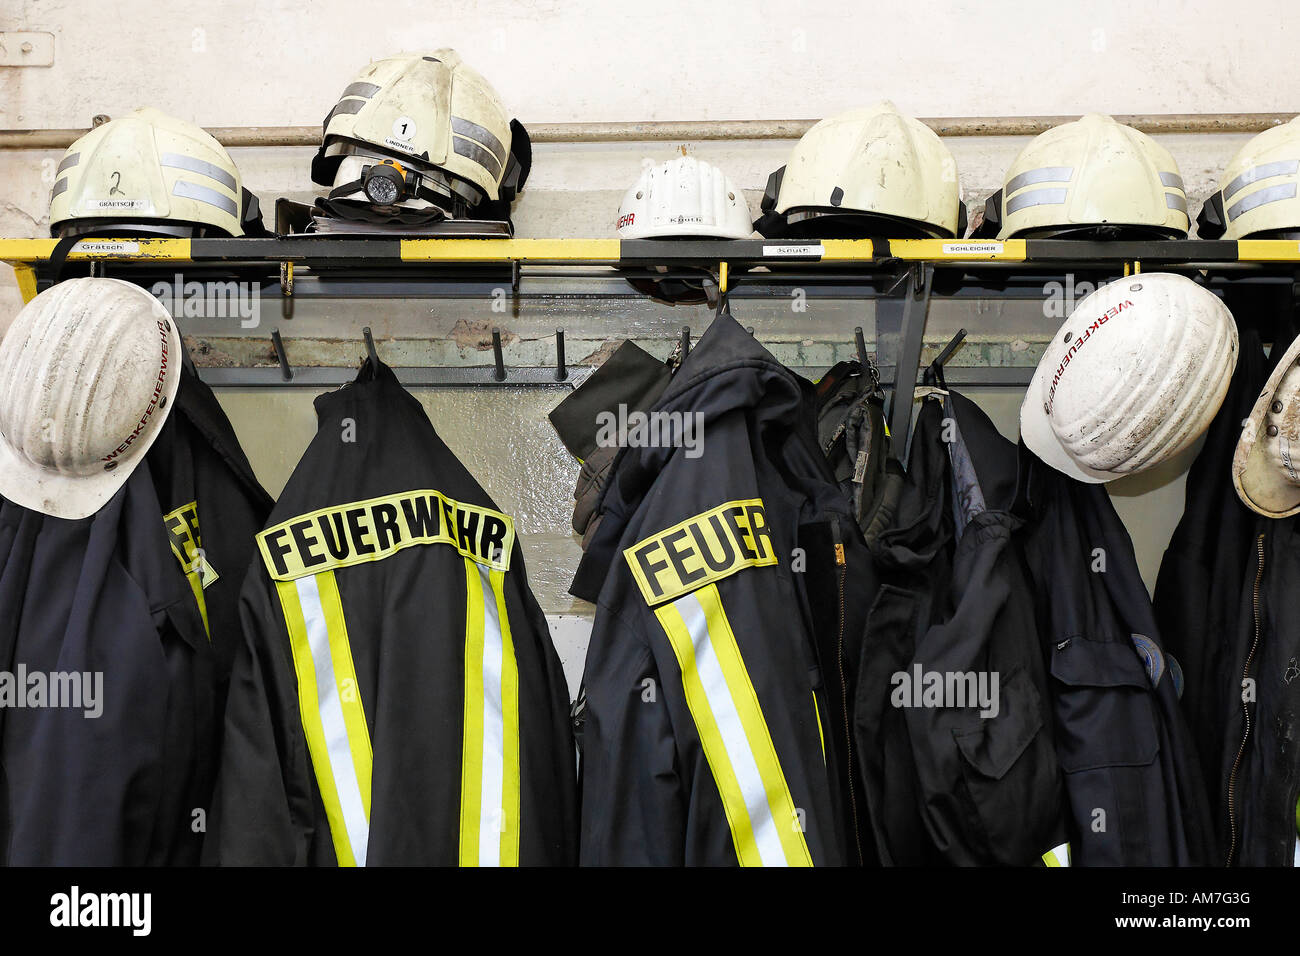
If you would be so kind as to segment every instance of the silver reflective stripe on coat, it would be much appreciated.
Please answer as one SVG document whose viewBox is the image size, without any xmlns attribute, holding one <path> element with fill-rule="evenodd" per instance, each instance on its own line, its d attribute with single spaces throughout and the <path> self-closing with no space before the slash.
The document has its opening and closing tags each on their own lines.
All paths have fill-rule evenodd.
<svg viewBox="0 0 1300 956">
<path fill-rule="evenodd" d="M 695 662 L 701 685 L 733 771 L 752 827 L 754 842 L 764 866 L 783 866 L 788 865 L 767 794 L 766 785 L 749 741 L 736 703 L 714 648 L 706 614 L 695 594 L 691 593 L 673 602 L 682 619 L 694 649 Z"/>
<path fill-rule="evenodd" d="M 190 199 L 208 204 L 223 210 L 232 216 L 238 217 L 238 206 L 234 200 L 212 189 L 182 180 L 178 180 L 171 191 L 173 196 Z"/>
<path fill-rule="evenodd" d="M 1008 214 L 1016 212 L 1024 208 L 1039 205 L 1047 205 L 1064 204 L 1067 200 L 1068 190 L 1064 188 L 1053 188 L 1033 190 L 1022 193 L 1006 202 L 1006 210 Z"/>
<path fill-rule="evenodd" d="M 507 153 L 505 146 L 487 129 L 463 118 L 452 117 L 452 129 L 454 133 L 474 140 L 488 148 L 495 156 L 500 164 L 505 164 Z"/>
<path fill-rule="evenodd" d="M 1297 184 L 1293 182 L 1259 190 L 1251 194 L 1229 208 L 1227 214 L 1229 220 L 1233 220 L 1245 213 L 1265 204 L 1296 198 L 1297 192 Z"/>
<path fill-rule="evenodd" d="M 80 157 L 79 152 L 66 155 L 59 164 L 56 170 L 56 176 L 71 167 L 75 166 L 79 163 Z"/>
<path fill-rule="evenodd" d="M 1235 178 L 1223 191 L 1223 197 L 1225 202 L 1247 185 L 1263 179 L 1286 175 L 1294 175 L 1300 171 L 1300 160 L 1290 160 L 1264 164 L 1248 169 Z"/>
<path fill-rule="evenodd" d="M 353 758 L 331 652 L 329 628 L 315 576 L 308 575 L 294 581 L 300 602 L 316 678 L 317 702 L 328 758 L 330 772 L 334 779 L 349 843 L 357 866 L 365 866 L 368 846 L 369 820 Z"/>
<path fill-rule="evenodd" d="M 64 192 L 68 189 L 68 178 L 65 177 L 56 181 L 51 191 L 51 200 Z"/>
<path fill-rule="evenodd" d="M 501 173 L 501 163 L 487 150 L 473 141 L 457 136 L 453 136 L 453 149 L 458 154 L 464 156 L 477 163 L 484 168 L 497 179 Z"/>
<path fill-rule="evenodd" d="M 1042 182 L 1069 182 L 1073 175 L 1073 167 L 1044 167 L 1027 171 L 1016 176 L 1008 182 L 1005 188 L 1005 194 L 1008 195 L 1026 186 Z"/>
<path fill-rule="evenodd" d="M 237 183 L 234 177 L 225 170 L 211 163 L 183 154 L 163 153 L 160 159 L 160 163 L 163 167 L 185 169 L 197 173 L 217 181 L 228 187 L 232 192 L 237 191 Z"/>
<path fill-rule="evenodd" d="M 1187 202 L 1185 197 L 1176 193 L 1165 192 L 1165 200 L 1167 208 L 1179 211 L 1185 214 L 1187 213 Z"/>
<path fill-rule="evenodd" d="M 1159 172 L 1159 178 L 1164 186 L 1178 189 L 1185 192 L 1185 188 L 1183 179 L 1179 174 L 1171 172 Z"/>
</svg>

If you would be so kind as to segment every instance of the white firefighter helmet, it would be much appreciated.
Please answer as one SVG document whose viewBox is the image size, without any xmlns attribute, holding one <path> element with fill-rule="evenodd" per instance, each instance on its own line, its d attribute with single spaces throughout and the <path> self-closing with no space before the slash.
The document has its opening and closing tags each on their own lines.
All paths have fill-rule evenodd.
<svg viewBox="0 0 1300 956">
<path fill-rule="evenodd" d="M 1234 453 L 1232 472 L 1234 485 L 1241 501 L 1253 511 L 1271 518 L 1287 517 L 1300 512 L 1300 338 L 1296 338 L 1290 345 L 1272 371 L 1246 421 Z"/>
<path fill-rule="evenodd" d="M 1265 131 L 1252 138 L 1232 159 L 1221 178 L 1222 188 L 1207 200 L 1198 219 L 1198 234 L 1201 238 L 1234 240 L 1244 238 L 1300 238 L 1300 116 L 1287 123 Z"/>
<path fill-rule="evenodd" d="M 138 233 L 187 237 L 198 235 L 242 236 L 246 200 L 237 168 L 220 142 L 199 127 L 151 108 L 142 108 L 90 130 L 71 145 L 58 165 L 50 203 L 51 235 L 66 236 L 111 232 L 118 235 Z"/>
<path fill-rule="evenodd" d="M 511 200 L 524 184 L 532 154 L 525 129 L 510 117 L 494 89 L 452 49 L 441 49 L 428 53 L 401 54 L 372 62 L 349 84 L 325 120 L 323 142 L 312 164 L 312 181 L 332 189 L 329 198 L 390 208 L 425 208 L 417 200 L 442 208 L 448 216 L 461 217 L 484 200 Z M 346 157 L 360 157 L 365 161 L 346 164 Z"/>
<path fill-rule="evenodd" d="M 1027 145 L 1008 170 L 1003 188 L 986 202 L 984 221 L 976 235 L 983 238 L 1101 237 L 1186 238 L 1190 224 L 1183 181 L 1171 153 L 1150 137 L 1103 114 L 1091 114 L 1045 131 Z"/>
<path fill-rule="evenodd" d="M 639 239 L 689 237 L 724 239 L 747 239 L 752 233 L 751 214 L 743 193 L 722 171 L 710 164 L 686 155 L 664 163 L 647 167 L 638 180 L 626 193 L 618 210 L 617 232 L 620 239 Z"/>
<path fill-rule="evenodd" d="M 770 176 L 758 228 L 765 236 L 798 235 L 810 237 L 857 236 L 954 238 L 965 232 L 965 216 L 955 160 L 936 134 L 926 125 L 900 113 L 892 103 L 884 102 L 819 121 L 797 142 L 787 164 Z"/>
<path fill-rule="evenodd" d="M 22 506 L 59 518 L 80 519 L 97 512 L 121 487 L 152 445 L 173 405 L 180 378 L 181 341 L 174 321 L 160 302 L 141 287 L 116 279 L 93 277 L 66 280 L 39 294 L 20 311 L 0 343 L 0 495 Z"/>
<path fill-rule="evenodd" d="M 1020 410 L 1021 436 L 1026 446 L 1052 468 L 1084 482 L 1100 483 L 1148 469 L 1187 448 L 1206 430 L 1225 397 L 1238 354 L 1237 328 L 1230 312 L 1218 297 L 1184 276 L 1160 273 L 1142 273 L 1112 281 L 1084 298 L 1058 330 L 1038 364 Z"/>
</svg>

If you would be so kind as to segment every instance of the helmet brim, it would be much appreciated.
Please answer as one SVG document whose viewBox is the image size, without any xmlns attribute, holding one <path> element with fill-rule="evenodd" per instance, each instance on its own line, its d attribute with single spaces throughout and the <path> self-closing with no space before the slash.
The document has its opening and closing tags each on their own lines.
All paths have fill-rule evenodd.
<svg viewBox="0 0 1300 956">
<path fill-rule="evenodd" d="M 1266 416 L 1288 373 L 1296 370 L 1296 363 L 1300 355 L 1300 336 L 1290 345 L 1270 374 L 1244 424 L 1234 455 L 1232 466 L 1233 484 L 1241 501 L 1254 512 L 1272 518 L 1288 517 L 1300 512 L 1300 486 L 1287 479 L 1270 459 L 1267 450 L 1268 439 L 1264 433 Z M 1300 398 L 1300 383 L 1293 378 L 1294 387 L 1289 396 L 1281 399 L 1288 407 Z"/>
<path fill-rule="evenodd" d="M 1020 416 L 1020 432 L 1022 441 L 1031 452 L 1056 471 L 1086 483 L 1102 484 L 1124 476 L 1118 473 L 1095 470 L 1079 464 L 1069 453 L 1061 442 L 1043 405 L 1043 381 L 1047 374 L 1046 370 L 1054 365 L 1052 353 L 1046 351 L 1035 370 L 1021 407 Z"/>
<path fill-rule="evenodd" d="M 182 345 L 175 319 L 169 319 L 171 354 L 176 356 L 164 384 L 165 404 L 161 410 L 162 418 L 156 426 L 141 435 L 141 443 L 131 454 L 123 456 L 115 468 L 86 475 L 70 475 L 40 466 L 20 454 L 4 441 L 0 441 L 0 496 L 23 507 L 53 517 L 71 520 L 85 519 L 98 512 L 120 489 L 143 460 L 165 425 L 174 407 L 181 377 Z"/>
</svg>

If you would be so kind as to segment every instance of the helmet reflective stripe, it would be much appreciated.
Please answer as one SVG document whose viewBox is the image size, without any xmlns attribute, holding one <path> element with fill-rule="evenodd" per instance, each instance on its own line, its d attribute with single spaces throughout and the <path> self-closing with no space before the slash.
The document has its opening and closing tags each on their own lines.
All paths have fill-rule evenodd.
<svg viewBox="0 0 1300 956">
<path fill-rule="evenodd" d="M 1255 192 L 1229 207 L 1227 213 L 1229 220 L 1235 220 L 1243 214 L 1263 205 L 1289 199 L 1295 198 L 1297 194 L 1297 184 L 1293 182 L 1288 184 L 1269 187 Z"/>
<path fill-rule="evenodd" d="M 1286 175 L 1294 175 L 1300 171 L 1300 160 L 1291 160 L 1268 163 L 1251 168 L 1236 177 L 1223 191 L 1223 197 L 1226 202 L 1234 195 L 1246 186 L 1263 179 Z"/>
<path fill-rule="evenodd" d="M 237 190 L 238 184 L 234 176 L 214 164 L 196 158 L 174 153 L 163 153 L 160 159 L 160 164 L 165 167 L 186 169 L 198 173 L 221 183 L 233 192 Z"/>
<path fill-rule="evenodd" d="M 1178 173 L 1166 172 L 1160 172 L 1159 177 L 1163 185 L 1185 191 L 1183 179 Z"/>
<path fill-rule="evenodd" d="M 1012 213 L 1031 206 L 1042 205 L 1055 205 L 1064 204 L 1067 200 L 1069 190 L 1062 188 L 1032 190 L 1022 193 L 1008 201 L 1006 205 L 1006 212 Z"/>
<path fill-rule="evenodd" d="M 490 152 L 477 143 L 459 136 L 453 136 L 453 149 L 457 154 L 467 157 L 486 169 L 495 177 L 499 177 L 502 171 L 501 165 Z"/>
<path fill-rule="evenodd" d="M 348 99 L 340 101 L 330 112 L 325 120 L 323 125 L 326 129 L 337 114 L 355 114 L 360 112 L 366 104 L 364 100 L 356 99 Z"/>
<path fill-rule="evenodd" d="M 452 117 L 451 127 L 454 134 L 475 140 L 490 150 L 496 158 L 499 166 L 505 164 L 508 154 L 506 147 L 487 129 L 461 117 Z"/>
<path fill-rule="evenodd" d="M 352 97 L 360 97 L 366 99 L 370 98 L 382 88 L 379 85 L 367 82 L 354 82 L 345 89 L 342 95 L 343 98 Z"/>
<path fill-rule="evenodd" d="M 179 180 L 174 184 L 171 195 L 179 197 L 187 198 L 213 206 L 223 210 L 232 216 L 238 217 L 238 205 L 235 200 L 223 195 L 216 190 L 183 180 Z"/>
<path fill-rule="evenodd" d="M 60 195 L 68 189 L 68 181 L 65 177 L 61 179 L 57 180 L 51 192 L 51 200 Z"/>
<path fill-rule="evenodd" d="M 1165 200 L 1167 208 L 1181 212 L 1185 215 L 1187 212 L 1187 203 L 1185 197 L 1174 193 L 1165 193 Z"/>
<path fill-rule="evenodd" d="M 77 165 L 80 160 L 80 152 L 73 152 L 64 156 L 64 157 L 58 165 L 56 171 L 56 175 L 63 173 L 67 169 Z"/>
<path fill-rule="evenodd" d="M 1005 189 L 1005 194 L 1009 195 L 1026 186 L 1043 182 L 1068 182 L 1073 178 L 1074 168 L 1066 166 L 1059 166 L 1055 167 L 1045 167 L 1024 172 L 1016 176 L 1007 183 Z"/>
</svg>

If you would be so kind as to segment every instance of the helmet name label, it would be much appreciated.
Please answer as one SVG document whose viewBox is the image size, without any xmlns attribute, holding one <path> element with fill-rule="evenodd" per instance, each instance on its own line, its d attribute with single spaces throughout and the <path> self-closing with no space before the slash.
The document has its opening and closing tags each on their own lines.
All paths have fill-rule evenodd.
<svg viewBox="0 0 1300 956">
<path fill-rule="evenodd" d="M 390 137 L 384 137 L 384 144 L 394 149 L 410 154 L 414 154 L 418 151 L 411 143 Z"/>
<path fill-rule="evenodd" d="M 1078 333 L 1073 340 L 1054 373 L 1049 390 L 1045 410 L 1050 414 L 1057 388 L 1067 367 L 1072 359 L 1105 323 L 1125 310 L 1133 307 L 1133 300 L 1126 300 L 1109 309 Z"/>
<path fill-rule="evenodd" d="M 85 209 L 89 211 L 151 211 L 151 205 L 148 199 L 86 199 L 83 204 Z"/>
<path fill-rule="evenodd" d="M 266 567 L 272 579 L 283 581 L 383 559 L 416 545 L 445 544 L 455 548 L 464 556 L 495 570 L 508 571 L 515 538 L 512 518 L 500 512 L 451 499 L 434 490 L 415 490 L 394 495 L 347 503 L 291 518 L 260 533 L 256 538 Z"/>
<path fill-rule="evenodd" d="M 774 565 L 777 561 L 762 501 L 758 498 L 727 502 L 644 539 L 624 551 L 624 556 L 648 605 L 653 606 L 672 600 L 729 576 L 747 567 Z"/>
</svg>

